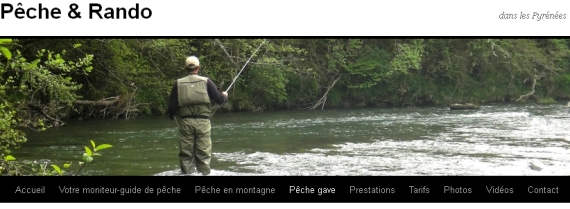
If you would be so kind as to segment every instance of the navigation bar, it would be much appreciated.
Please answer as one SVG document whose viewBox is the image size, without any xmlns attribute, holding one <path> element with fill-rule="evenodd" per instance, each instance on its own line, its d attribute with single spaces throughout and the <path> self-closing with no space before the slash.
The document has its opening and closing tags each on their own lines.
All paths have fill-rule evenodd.
<svg viewBox="0 0 570 209">
<path fill-rule="evenodd" d="M 368 176 L 360 177 L 338 176 L 295 176 L 291 177 L 263 176 L 229 176 L 225 177 L 215 176 L 180 176 L 178 177 L 56 177 L 7 177 L 0 188 L 1 202 L 91 202 L 98 200 L 109 202 L 570 202 L 570 184 L 569 177 L 556 176 L 552 177 L 450 177 L 438 176 L 404 177 Z"/>
</svg>

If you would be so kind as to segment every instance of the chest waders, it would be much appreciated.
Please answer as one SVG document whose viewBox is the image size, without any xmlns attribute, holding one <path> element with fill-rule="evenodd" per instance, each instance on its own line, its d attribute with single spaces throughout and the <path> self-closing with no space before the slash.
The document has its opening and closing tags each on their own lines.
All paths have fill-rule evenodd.
<svg viewBox="0 0 570 209">
<path fill-rule="evenodd" d="M 211 148 L 211 127 L 209 119 L 212 113 L 211 108 L 211 102 L 207 90 L 207 82 L 208 78 L 196 75 L 190 75 L 177 80 L 178 100 L 178 113 L 182 119 L 179 124 L 179 144 L 180 148 L 179 157 L 182 174 L 193 174 L 196 170 L 204 175 L 210 174 Z"/>
</svg>

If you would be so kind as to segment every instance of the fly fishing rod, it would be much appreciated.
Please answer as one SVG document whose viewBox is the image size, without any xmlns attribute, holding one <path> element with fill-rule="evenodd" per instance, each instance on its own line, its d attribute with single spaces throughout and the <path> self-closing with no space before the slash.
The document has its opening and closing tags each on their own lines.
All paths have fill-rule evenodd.
<svg viewBox="0 0 570 209">
<path fill-rule="evenodd" d="M 254 52 L 247 61 L 242 68 L 235 77 L 232 82 L 229 86 L 225 92 L 228 93 L 231 88 L 241 73 L 245 68 L 256 53 L 266 41 L 265 39 L 264 41 Z M 211 115 L 210 118 L 211 119 L 219 107 L 216 106 L 216 108 L 214 108 L 214 110 Z"/>
<path fill-rule="evenodd" d="M 250 61 L 253 57 L 255 54 L 261 47 L 266 41 L 265 39 L 264 41 L 254 52 L 242 68 L 238 73 L 229 86 L 225 92 L 227 93 L 233 85 L 241 73 L 245 68 Z"/>
</svg>

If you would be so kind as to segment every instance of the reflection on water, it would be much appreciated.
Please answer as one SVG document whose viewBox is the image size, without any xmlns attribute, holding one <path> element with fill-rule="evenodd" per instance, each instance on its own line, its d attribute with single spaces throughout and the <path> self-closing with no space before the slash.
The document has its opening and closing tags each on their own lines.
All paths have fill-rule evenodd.
<svg viewBox="0 0 570 209">
<path fill-rule="evenodd" d="M 255 113 L 216 114 L 212 121 L 213 152 L 212 175 L 568 175 L 570 136 L 570 108 L 561 103 L 550 105 L 509 105 L 487 106 L 475 111 L 451 111 L 446 107 L 420 108 L 372 108 L 341 110 L 291 111 Z M 85 169 L 88 175 L 179 175 L 177 155 L 177 131 L 175 122 L 164 117 L 151 117 L 132 120 L 70 121 L 71 125 L 39 133 L 30 133 L 29 142 L 16 153 L 21 159 L 47 159 L 58 163 L 70 160 L 77 160 L 90 140 L 115 145 L 112 149 L 102 151 L 103 156 L 99 157 Z M 531 169 L 530 164 L 540 167 Z"/>
</svg>

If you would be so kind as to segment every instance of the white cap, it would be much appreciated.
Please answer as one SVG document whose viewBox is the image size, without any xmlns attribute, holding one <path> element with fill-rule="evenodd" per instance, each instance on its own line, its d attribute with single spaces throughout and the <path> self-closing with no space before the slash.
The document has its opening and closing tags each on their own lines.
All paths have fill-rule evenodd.
<svg viewBox="0 0 570 209">
<path fill-rule="evenodd" d="M 187 58 L 185 62 L 185 67 L 188 68 L 194 68 L 198 66 L 199 66 L 199 60 L 198 58 L 194 56 L 191 56 Z"/>
</svg>

